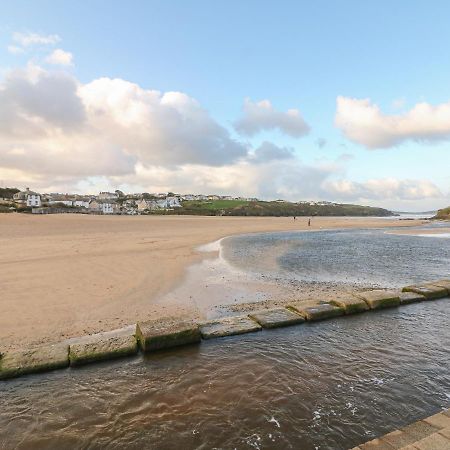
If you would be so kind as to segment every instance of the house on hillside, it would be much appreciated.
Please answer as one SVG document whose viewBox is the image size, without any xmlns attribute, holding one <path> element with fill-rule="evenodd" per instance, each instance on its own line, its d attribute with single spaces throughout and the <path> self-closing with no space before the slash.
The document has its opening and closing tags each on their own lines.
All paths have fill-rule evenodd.
<svg viewBox="0 0 450 450">
<path fill-rule="evenodd" d="M 142 211 L 149 210 L 149 211 L 163 209 L 172 209 L 179 208 L 182 206 L 178 197 L 170 196 L 163 199 L 147 199 L 143 198 L 136 202 L 138 211 Z"/>
<path fill-rule="evenodd" d="M 89 209 L 90 198 L 88 197 L 84 197 L 76 196 L 73 200 L 73 206 L 83 208 Z"/>
<path fill-rule="evenodd" d="M 66 194 L 50 194 L 47 201 L 49 205 L 55 205 L 62 204 L 69 207 L 73 206 L 73 200 Z"/>
<path fill-rule="evenodd" d="M 102 214 L 114 214 L 119 212 L 118 206 L 116 202 L 112 200 L 94 199 L 89 202 L 89 211 L 93 213 Z"/>
<path fill-rule="evenodd" d="M 158 209 L 158 205 L 156 200 L 154 200 L 142 198 L 136 202 L 137 207 L 138 211 L 153 210 Z"/>
<path fill-rule="evenodd" d="M 14 194 L 13 198 L 14 202 L 22 206 L 35 207 L 40 207 L 42 202 L 41 201 L 41 195 L 38 193 L 32 191 L 27 187 L 25 191 L 17 192 L 19 193 Z"/>
</svg>

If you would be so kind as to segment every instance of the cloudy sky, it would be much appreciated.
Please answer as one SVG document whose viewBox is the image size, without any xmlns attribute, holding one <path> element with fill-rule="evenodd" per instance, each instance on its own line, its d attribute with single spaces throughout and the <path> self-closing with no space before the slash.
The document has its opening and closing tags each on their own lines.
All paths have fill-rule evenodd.
<svg viewBox="0 0 450 450">
<path fill-rule="evenodd" d="M 51 192 L 93 192 L 119 188 L 128 192 L 154 192 L 213 193 L 299 200 L 327 200 L 383 206 L 395 210 L 422 211 L 450 205 L 450 27 L 450 3 L 446 1 L 280 1 L 94 1 L 0 1 L 0 185 L 25 187 Z"/>
</svg>

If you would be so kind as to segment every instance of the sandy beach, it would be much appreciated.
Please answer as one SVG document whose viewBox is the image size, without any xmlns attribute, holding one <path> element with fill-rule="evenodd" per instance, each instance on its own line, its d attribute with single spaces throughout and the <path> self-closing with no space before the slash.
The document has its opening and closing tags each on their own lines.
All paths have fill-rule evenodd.
<svg viewBox="0 0 450 450">
<path fill-rule="evenodd" d="M 307 218 L 299 218 L 295 221 L 291 218 L 194 217 L 178 216 L 115 216 L 59 215 L 39 216 L 12 214 L 2 214 L 0 218 L 0 284 L 2 288 L 0 296 L 1 307 L 0 322 L 0 351 L 28 344 L 35 345 L 118 328 L 142 320 L 167 316 L 195 316 L 195 309 L 189 299 L 175 302 L 160 301 L 183 281 L 187 267 L 205 257 L 196 247 L 229 235 L 254 232 L 405 226 L 419 225 L 422 221 L 404 221 L 374 218 L 313 218 L 311 228 L 307 226 Z"/>
</svg>

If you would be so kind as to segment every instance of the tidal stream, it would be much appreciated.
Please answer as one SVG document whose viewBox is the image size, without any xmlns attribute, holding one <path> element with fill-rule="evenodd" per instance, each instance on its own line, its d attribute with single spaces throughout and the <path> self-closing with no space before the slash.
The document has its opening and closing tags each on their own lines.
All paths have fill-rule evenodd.
<svg viewBox="0 0 450 450">
<path fill-rule="evenodd" d="M 450 301 L 443 299 L 398 308 L 287 328 L 203 342 L 199 345 L 128 359 L 28 377 L 1 383 L 0 444 L 1 449 L 214 449 L 345 449 L 434 413 L 450 404 L 450 335 Z"/>
</svg>

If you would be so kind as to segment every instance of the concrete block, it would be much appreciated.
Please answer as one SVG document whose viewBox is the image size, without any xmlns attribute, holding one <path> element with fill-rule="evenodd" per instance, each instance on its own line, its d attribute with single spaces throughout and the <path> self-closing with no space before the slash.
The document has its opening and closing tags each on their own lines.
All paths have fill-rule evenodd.
<svg viewBox="0 0 450 450">
<path fill-rule="evenodd" d="M 436 299 L 448 296 L 448 291 L 443 287 L 436 286 L 429 284 L 425 284 L 421 285 L 415 285 L 407 286 L 402 289 L 403 292 L 412 292 L 420 294 L 424 296 L 429 300 L 432 299 Z"/>
<path fill-rule="evenodd" d="M 450 440 L 446 438 L 446 437 L 439 433 L 434 433 L 419 441 L 414 443 L 417 450 L 450 450 Z"/>
<path fill-rule="evenodd" d="M 236 316 L 234 317 L 228 317 L 205 323 L 200 325 L 201 334 L 204 339 L 208 339 L 228 336 L 242 334 L 261 330 L 261 326 L 257 322 L 246 316 Z"/>
<path fill-rule="evenodd" d="M 272 328 L 281 327 L 298 324 L 304 322 L 305 320 L 303 317 L 296 313 L 285 308 L 276 308 L 253 313 L 248 316 L 257 322 L 264 328 Z"/>
<path fill-rule="evenodd" d="M 432 281 L 426 284 L 428 284 L 433 285 L 438 287 L 442 287 L 446 289 L 449 294 L 450 292 L 450 280 L 448 279 L 442 279 L 440 280 Z"/>
<path fill-rule="evenodd" d="M 312 306 L 308 306 L 306 307 L 300 303 L 301 304 L 295 304 L 289 305 L 289 307 L 300 314 L 304 317 L 309 321 L 315 321 L 322 320 L 335 317 L 340 316 L 344 314 L 344 310 L 342 308 L 329 304 L 319 304 Z"/>
<path fill-rule="evenodd" d="M 362 299 L 366 302 L 370 309 L 377 309 L 398 306 L 400 303 L 399 293 L 394 291 L 380 290 L 373 290 L 369 291 L 366 291 L 353 294 L 358 298 Z"/>
<path fill-rule="evenodd" d="M 11 378 L 27 374 L 53 370 L 67 367 L 69 363 L 68 353 L 69 349 L 68 345 L 64 344 L 56 344 L 18 351 L 7 352 L 3 354 L 0 360 L 0 379 L 4 379 Z"/>
<path fill-rule="evenodd" d="M 70 345 L 69 354 L 70 365 L 75 366 L 103 360 L 106 360 L 131 355 L 137 353 L 137 342 L 134 335 L 121 335 L 123 336 L 99 337 L 95 337 L 90 341 L 77 343 Z"/>
<path fill-rule="evenodd" d="M 409 434 L 405 433 L 400 430 L 396 430 L 383 436 L 381 440 L 388 443 L 392 448 L 398 449 L 403 448 L 406 446 L 414 443 L 416 439 Z"/>
<path fill-rule="evenodd" d="M 174 347 L 177 346 L 200 342 L 201 337 L 198 325 L 191 321 L 187 321 L 172 319 L 163 319 L 161 320 L 154 320 L 138 323 L 136 326 L 136 337 L 141 348 L 145 352 Z"/>
<path fill-rule="evenodd" d="M 370 308 L 365 301 L 359 298 L 353 297 L 343 299 L 339 300 L 331 300 L 330 302 L 331 304 L 341 308 L 344 310 L 345 314 L 350 314 L 362 312 L 366 311 Z"/>
<path fill-rule="evenodd" d="M 404 433 L 410 435 L 414 442 L 424 438 L 437 431 L 439 429 L 423 421 L 419 421 L 414 423 L 413 423 L 404 427 L 400 430 Z"/>
<path fill-rule="evenodd" d="M 399 293 L 400 303 L 401 305 L 413 303 L 418 302 L 425 300 L 426 300 L 426 297 L 420 294 L 418 294 L 414 292 L 401 292 Z"/>
<path fill-rule="evenodd" d="M 359 447 L 362 450 L 393 450 L 393 447 L 381 439 L 377 438 L 363 444 L 360 444 Z"/>
<path fill-rule="evenodd" d="M 450 417 L 441 412 L 441 413 L 436 414 L 425 419 L 423 419 L 423 421 L 429 424 L 438 428 L 445 428 L 450 427 Z"/>
</svg>

